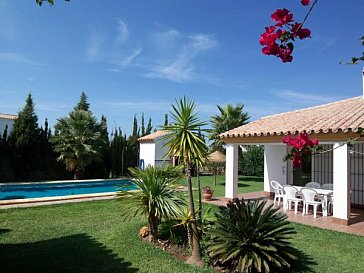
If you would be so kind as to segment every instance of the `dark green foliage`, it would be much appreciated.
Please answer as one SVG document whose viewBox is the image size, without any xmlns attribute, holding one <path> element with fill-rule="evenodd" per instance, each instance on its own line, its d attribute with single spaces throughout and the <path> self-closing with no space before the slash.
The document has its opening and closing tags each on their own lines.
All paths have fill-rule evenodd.
<svg viewBox="0 0 364 273">
<path fill-rule="evenodd" d="M 142 135 L 140 136 L 145 136 L 146 135 L 145 132 L 145 124 L 144 117 L 144 113 L 142 113 L 142 117 L 141 124 L 142 122 L 141 129 Z"/>
<path fill-rule="evenodd" d="M 126 170 L 125 165 L 125 158 L 127 150 L 126 136 L 123 136 L 120 128 L 119 129 L 114 131 L 110 144 L 111 162 L 111 177 L 119 177 L 124 175 L 124 171 Z"/>
<path fill-rule="evenodd" d="M 138 139 L 140 136 L 140 129 L 138 127 L 138 122 L 136 116 L 137 115 L 134 115 L 133 126 L 133 131 L 131 137 L 136 138 L 134 139 Z"/>
<path fill-rule="evenodd" d="M 252 145 L 246 147 L 247 151 L 240 154 L 239 155 L 239 160 L 238 164 L 239 168 L 239 173 L 246 176 L 263 176 L 264 174 L 264 146 L 260 145 Z"/>
<path fill-rule="evenodd" d="M 38 4 L 40 7 L 43 3 L 44 2 L 48 2 L 50 6 L 53 6 L 54 4 L 54 0 L 35 0 L 36 4 Z M 71 1 L 69 0 L 63 0 L 69 2 Z"/>
<path fill-rule="evenodd" d="M 111 152 L 110 147 L 109 136 L 106 117 L 102 115 L 100 124 L 98 125 L 101 136 L 100 136 L 102 140 L 101 144 L 102 146 L 100 152 L 102 160 L 94 160 L 90 165 L 86 167 L 86 172 L 88 175 L 88 177 L 97 178 L 107 178 L 111 170 Z"/>
<path fill-rule="evenodd" d="M 244 112 L 244 104 L 238 104 L 235 106 L 229 103 L 227 105 L 221 106 L 217 105 L 218 109 L 220 113 L 217 115 L 211 117 L 210 121 L 212 125 L 212 131 L 209 137 L 209 139 L 213 141 L 211 147 L 213 151 L 218 150 L 222 152 L 224 151 L 222 146 L 222 142 L 218 139 L 220 134 L 245 124 L 247 124 L 250 117 L 247 112 Z"/>
<path fill-rule="evenodd" d="M 59 119 L 57 124 L 55 126 L 56 133 L 51 140 L 54 144 L 54 148 L 58 155 L 57 160 L 64 163 L 67 170 L 75 172 L 75 178 L 83 178 L 85 167 L 93 163 L 91 162 L 103 161 L 102 154 L 107 145 L 106 134 L 107 130 L 105 122 L 98 123 L 96 119 L 90 111 L 80 110 L 73 110 L 68 117 Z M 82 96 L 79 105 L 89 105 L 82 98 L 86 96 Z M 74 108 L 77 109 L 78 105 Z"/>
<path fill-rule="evenodd" d="M 35 112 L 35 109 L 31 94 L 28 94 L 24 108 L 18 113 L 18 118 L 14 121 L 13 131 L 10 136 L 9 143 L 13 151 L 13 155 L 12 164 L 18 177 L 22 179 L 27 179 L 31 177 L 32 172 L 39 167 L 39 163 L 41 159 L 40 148 L 40 129 L 38 126 L 38 118 Z"/>
<path fill-rule="evenodd" d="M 152 120 L 153 119 L 149 118 L 147 126 L 145 133 L 145 135 L 147 135 L 151 134 L 153 128 L 152 124 Z"/>
<path fill-rule="evenodd" d="M 168 124 L 168 114 L 165 114 L 164 126 L 167 126 Z"/>
<path fill-rule="evenodd" d="M 207 232 L 209 239 L 207 251 L 213 261 L 227 268 L 232 272 L 250 273 L 261 272 L 285 272 L 297 258 L 296 254 L 297 250 L 293 247 L 290 241 L 291 237 L 295 232 L 294 228 L 289 223 L 285 214 L 278 212 L 278 208 L 273 208 L 273 205 L 267 206 L 267 201 L 243 201 L 237 200 L 235 203 L 231 202 L 224 206 L 219 207 L 219 212 L 216 213 L 216 222 Z"/>
<path fill-rule="evenodd" d="M 162 219 L 169 220 L 177 216 L 180 209 L 185 203 L 182 195 L 177 190 L 177 182 L 182 176 L 181 168 L 177 168 L 170 165 L 158 168 L 149 166 L 143 170 L 135 168 L 130 168 L 130 172 L 133 178 L 134 178 L 133 183 L 140 189 L 136 191 L 122 191 L 118 192 L 118 199 L 122 208 L 122 215 L 126 218 L 131 218 L 138 215 L 146 217 L 148 220 L 149 228 L 152 240 L 158 238 L 158 226 Z"/>
<path fill-rule="evenodd" d="M 81 110 L 85 111 L 89 111 L 89 108 L 90 104 L 88 103 L 86 94 L 83 91 L 80 96 L 80 100 L 74 108 L 74 111 Z"/>
</svg>

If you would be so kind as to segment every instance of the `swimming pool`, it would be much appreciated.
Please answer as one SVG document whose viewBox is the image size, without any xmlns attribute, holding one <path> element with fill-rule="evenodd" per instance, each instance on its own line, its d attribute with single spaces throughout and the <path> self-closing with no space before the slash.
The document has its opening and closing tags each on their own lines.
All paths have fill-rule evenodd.
<svg viewBox="0 0 364 273">
<path fill-rule="evenodd" d="M 133 190 L 138 188 L 129 180 L 125 179 L 116 180 L 111 180 L 86 181 L 78 182 L 62 182 L 24 183 L 18 184 L 14 183 L 10 184 L 0 184 L 0 200 L 26 199 L 31 198 L 41 198 L 63 196 L 68 196 L 88 194 L 94 194 L 114 192 L 121 190 Z"/>
</svg>

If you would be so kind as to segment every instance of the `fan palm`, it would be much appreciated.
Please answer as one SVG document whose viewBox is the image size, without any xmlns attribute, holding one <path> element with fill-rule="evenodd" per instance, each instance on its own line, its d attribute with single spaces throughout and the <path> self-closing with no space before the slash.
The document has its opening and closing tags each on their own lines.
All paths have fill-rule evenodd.
<svg viewBox="0 0 364 273">
<path fill-rule="evenodd" d="M 149 166 L 143 170 L 135 168 L 128 168 L 133 178 L 133 183 L 140 189 L 135 191 L 119 191 L 118 196 L 122 209 L 124 218 L 134 217 L 138 215 L 147 217 L 150 231 L 150 240 L 155 240 L 158 236 L 158 226 L 162 219 L 163 218 L 167 220 L 176 217 L 181 209 L 185 204 L 183 196 L 177 191 L 177 182 L 182 176 L 181 168 L 171 166 L 163 167 L 157 167 Z"/>
<path fill-rule="evenodd" d="M 209 136 L 209 139 L 213 141 L 212 146 L 212 150 L 218 150 L 223 152 L 222 142 L 218 139 L 220 134 L 245 124 L 247 124 L 248 120 L 250 117 L 247 112 L 244 112 L 244 104 L 238 104 L 234 106 L 230 103 L 226 104 L 228 105 L 222 106 L 217 105 L 218 109 L 220 113 L 217 115 L 211 117 L 210 121 L 213 127 Z"/>
<path fill-rule="evenodd" d="M 250 201 L 246 202 L 237 200 L 236 203 L 229 202 L 226 207 L 220 207 L 219 212 L 215 214 L 217 218 L 215 223 L 207 233 L 210 237 L 209 244 L 207 250 L 210 256 L 213 260 L 230 269 L 231 272 L 244 272 L 248 273 L 259 272 L 284 272 L 297 257 L 294 253 L 297 253 L 289 240 L 291 235 L 295 233 L 294 228 L 290 226 L 285 214 L 277 212 L 279 208 L 273 208 L 273 205 L 266 206 L 266 201 Z"/>
<path fill-rule="evenodd" d="M 187 182 L 189 210 L 190 210 L 192 221 L 191 225 L 192 235 L 192 252 L 191 256 L 188 260 L 188 262 L 198 265 L 202 265 L 201 256 L 199 234 L 198 235 L 194 204 L 192 191 L 191 172 L 191 163 L 198 158 L 202 158 L 205 156 L 206 146 L 204 140 L 200 134 L 201 130 L 200 128 L 206 125 L 206 123 L 199 120 L 195 111 L 195 103 L 184 98 L 176 101 L 176 105 L 172 105 L 173 110 L 170 114 L 173 120 L 171 124 L 164 126 L 164 131 L 170 132 L 163 137 L 167 140 L 167 145 L 169 149 L 168 155 L 179 157 L 184 163 Z"/>
<path fill-rule="evenodd" d="M 78 110 L 70 113 L 68 117 L 59 119 L 57 124 L 55 126 L 55 134 L 50 141 L 54 143 L 54 149 L 59 155 L 57 160 L 65 163 L 67 170 L 79 172 L 83 173 L 85 167 L 92 163 L 92 161 L 102 161 L 101 152 L 106 143 L 101 133 L 104 125 L 98 123 L 96 119 L 90 111 Z"/>
</svg>

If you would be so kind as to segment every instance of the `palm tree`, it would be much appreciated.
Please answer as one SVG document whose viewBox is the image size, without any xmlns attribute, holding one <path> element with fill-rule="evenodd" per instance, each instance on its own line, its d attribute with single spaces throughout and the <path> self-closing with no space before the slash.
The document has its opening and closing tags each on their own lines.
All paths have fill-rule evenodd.
<svg viewBox="0 0 364 273">
<path fill-rule="evenodd" d="M 213 127 L 212 132 L 209 136 L 209 139 L 213 141 L 212 145 L 212 150 L 217 150 L 223 152 L 224 150 L 222 146 L 222 142 L 218 138 L 220 134 L 227 131 L 248 123 L 250 117 L 247 112 L 243 112 L 244 106 L 243 104 L 238 104 L 235 106 L 230 103 L 226 104 L 228 105 L 222 106 L 217 105 L 220 113 L 217 115 L 211 117 L 210 121 Z"/>
<path fill-rule="evenodd" d="M 59 154 L 57 160 L 65 163 L 66 169 L 70 171 L 75 171 L 75 179 L 83 178 L 85 167 L 89 165 L 94 161 L 98 161 L 102 160 L 101 152 L 105 145 L 105 140 L 102 136 L 103 123 L 98 123 L 96 119 L 91 112 L 82 110 L 71 111 L 68 117 L 59 119 L 58 122 L 55 126 L 55 134 L 50 141 L 54 143 L 54 151 Z"/>
<path fill-rule="evenodd" d="M 179 157 L 184 163 L 187 182 L 189 210 L 190 210 L 192 221 L 191 225 L 192 235 L 192 252 L 190 257 L 187 262 L 197 265 L 202 265 L 200 245 L 200 241 L 198 232 L 192 191 L 191 174 L 191 162 L 197 158 L 203 158 L 205 155 L 206 145 L 203 139 L 199 134 L 200 128 L 208 124 L 199 120 L 195 111 L 195 103 L 184 98 L 176 101 L 176 105 L 172 105 L 173 110 L 170 114 L 173 120 L 171 124 L 164 126 L 164 131 L 170 132 L 163 137 L 168 141 L 166 145 L 170 148 L 168 154 L 174 156 Z"/>
<path fill-rule="evenodd" d="M 177 192 L 177 182 L 182 176 L 181 168 L 175 167 L 170 165 L 165 167 L 157 167 L 149 166 L 143 170 L 135 168 L 129 168 L 130 173 L 134 179 L 133 183 L 140 189 L 135 191 L 122 191 L 118 192 L 118 198 L 123 209 L 123 214 L 124 218 L 133 217 L 137 215 L 146 216 L 148 220 L 150 234 L 149 239 L 153 241 L 158 238 L 158 226 L 163 218 L 167 220 L 177 217 L 181 209 L 185 204 L 183 196 Z"/>
</svg>

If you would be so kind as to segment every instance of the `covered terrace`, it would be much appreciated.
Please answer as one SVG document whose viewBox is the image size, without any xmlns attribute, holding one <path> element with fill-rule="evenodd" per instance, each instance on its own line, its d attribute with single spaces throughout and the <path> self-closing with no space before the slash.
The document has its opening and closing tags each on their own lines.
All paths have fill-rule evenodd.
<svg viewBox="0 0 364 273">
<path fill-rule="evenodd" d="M 327 152 L 320 155 L 312 157 L 310 174 L 308 178 L 321 184 L 332 183 L 334 194 L 333 215 L 332 222 L 337 224 L 350 225 L 351 207 L 364 207 L 364 139 L 360 134 L 360 128 L 364 127 L 364 101 L 362 96 L 322 105 L 265 117 L 258 120 L 231 130 L 219 135 L 226 146 L 226 171 L 225 198 L 237 198 L 238 174 L 238 150 L 241 145 L 264 145 L 264 193 L 270 196 L 273 192 L 269 181 L 276 180 L 283 185 L 290 185 L 295 184 L 295 172 L 290 161 L 283 162 L 283 157 L 287 154 L 288 148 L 281 140 L 286 136 L 296 136 L 301 132 L 306 132 L 310 138 L 317 138 Z M 349 139 L 357 139 L 353 146 L 348 145 Z"/>
</svg>

